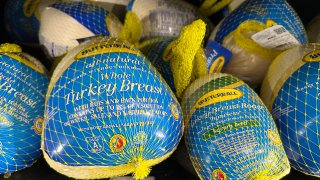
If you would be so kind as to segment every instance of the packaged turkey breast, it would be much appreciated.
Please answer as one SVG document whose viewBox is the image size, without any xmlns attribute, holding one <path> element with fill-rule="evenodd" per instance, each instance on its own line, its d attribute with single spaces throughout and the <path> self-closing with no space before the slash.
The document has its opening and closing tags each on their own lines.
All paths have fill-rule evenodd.
<svg viewBox="0 0 320 180">
<path fill-rule="evenodd" d="M 188 152 L 194 168 L 201 179 L 280 179 L 289 173 L 290 169 L 289 162 L 284 150 L 278 131 L 270 113 L 259 97 L 247 84 L 235 77 L 227 74 L 216 73 L 204 76 L 194 81 L 187 89 L 184 94 L 181 105 L 183 112 L 186 126 L 185 133 L 185 139 Z"/>
<path fill-rule="evenodd" d="M 133 173 L 136 179 L 142 179 L 148 176 L 152 167 L 169 157 L 177 147 L 183 132 L 183 125 L 181 108 L 175 96 L 165 81 L 152 65 L 134 46 L 113 38 L 106 37 L 92 39 L 81 44 L 69 52 L 58 65 L 53 74 L 47 94 L 45 113 L 44 131 L 42 135 L 42 147 L 45 159 L 53 169 L 71 178 L 84 179 L 109 178 Z"/>
<path fill-rule="evenodd" d="M 317 119 L 320 113 L 317 107 L 320 103 L 318 99 L 319 95 L 319 69 L 320 65 L 319 60 L 320 44 L 306 44 L 288 50 L 280 54 L 271 65 L 263 82 L 260 95 L 264 102 L 272 113 L 280 133 L 284 146 L 292 167 L 297 170 L 307 174 L 320 177 L 319 168 L 319 136 L 317 132 L 319 127 Z"/>
<path fill-rule="evenodd" d="M 37 60 L 31 56 L 23 52 L 19 46 L 11 44 L 1 44 L 0 49 L 0 130 L 1 134 L 0 139 L 0 174 L 9 174 L 31 166 L 41 154 L 40 145 L 40 135 L 42 131 L 42 126 L 44 119 L 43 115 L 44 113 L 45 95 L 49 81 L 45 67 Z"/>
<path fill-rule="evenodd" d="M 259 87 L 272 60 L 281 52 L 290 48 L 307 42 L 306 32 L 300 19 L 291 6 L 284 0 L 262 0 L 258 1 L 254 0 L 246 0 L 217 26 L 217 28 L 211 33 L 211 38 L 230 50 L 234 55 L 223 72 L 231 74 L 243 80 L 255 89 Z"/>
</svg>

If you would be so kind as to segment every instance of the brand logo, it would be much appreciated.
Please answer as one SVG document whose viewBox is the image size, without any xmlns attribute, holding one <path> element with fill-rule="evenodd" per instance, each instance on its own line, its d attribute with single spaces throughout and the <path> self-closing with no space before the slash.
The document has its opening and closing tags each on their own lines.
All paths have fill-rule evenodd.
<svg viewBox="0 0 320 180">
<path fill-rule="evenodd" d="M 171 104 L 170 107 L 172 116 L 173 116 L 175 120 L 178 120 L 179 118 L 179 113 L 178 108 L 176 104 Z"/>
<path fill-rule="evenodd" d="M 204 95 L 201 98 L 200 97 L 196 103 L 195 108 L 201 108 L 215 103 L 222 102 L 239 98 L 243 96 L 243 94 L 241 91 L 234 89 L 217 89 L 219 90 L 214 90 Z"/>
<path fill-rule="evenodd" d="M 34 125 L 32 126 L 32 130 L 33 128 L 35 132 L 40 135 L 42 132 L 43 125 L 44 119 L 40 118 L 38 118 L 34 121 Z"/>
<path fill-rule="evenodd" d="M 219 56 L 212 64 L 210 68 L 209 73 L 221 72 L 221 71 L 223 67 L 225 62 L 225 58 L 223 56 Z"/>
<path fill-rule="evenodd" d="M 123 53 L 127 53 L 139 55 L 139 52 L 130 47 L 123 43 L 120 43 L 115 41 L 109 40 L 108 42 L 104 42 L 98 43 L 93 44 L 81 51 L 76 55 L 76 59 L 86 58 L 87 57 L 96 55 L 100 54 L 111 53 L 118 53 L 122 52 Z"/>
<path fill-rule="evenodd" d="M 120 152 L 125 148 L 127 140 L 126 139 L 123 135 L 119 134 L 116 134 L 112 136 L 109 143 L 110 148 L 112 152 Z"/>
<path fill-rule="evenodd" d="M 320 50 L 315 50 L 309 53 L 305 56 L 304 55 L 303 61 L 306 62 L 319 62 L 320 60 Z"/>
<path fill-rule="evenodd" d="M 215 180 L 226 180 L 227 178 L 226 174 L 220 169 L 215 169 L 212 173 L 212 179 Z"/>
</svg>

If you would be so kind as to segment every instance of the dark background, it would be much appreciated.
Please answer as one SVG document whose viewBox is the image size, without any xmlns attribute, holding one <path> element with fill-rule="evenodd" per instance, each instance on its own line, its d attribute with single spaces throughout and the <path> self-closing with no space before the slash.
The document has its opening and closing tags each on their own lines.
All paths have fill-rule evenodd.
<svg viewBox="0 0 320 180">
<path fill-rule="evenodd" d="M 68 178 L 56 172 L 48 166 L 44 159 L 41 157 L 33 166 L 17 172 L 12 175 L 8 180 L 40 180 L 44 179 L 61 180 L 67 180 Z M 184 169 L 177 163 L 172 156 L 162 163 L 154 167 L 151 173 L 151 175 L 156 177 L 157 180 L 186 180 L 199 179 L 195 176 L 194 176 Z M 317 13 L 320 13 L 318 6 L 319 0 L 287 0 L 295 10 L 302 20 L 305 27 Z M 44 63 L 47 68 L 50 68 L 50 62 L 39 48 L 35 48 L 24 46 L 22 46 L 24 51 L 32 55 Z M 3 19 L 3 11 L 6 0 L 0 0 L 0 43 L 10 42 L 6 34 Z M 287 180 L 302 179 L 306 180 L 317 179 L 314 177 L 305 175 L 299 172 L 292 169 L 290 174 L 282 179 Z M 4 178 L 0 174 L 0 179 Z"/>
</svg>

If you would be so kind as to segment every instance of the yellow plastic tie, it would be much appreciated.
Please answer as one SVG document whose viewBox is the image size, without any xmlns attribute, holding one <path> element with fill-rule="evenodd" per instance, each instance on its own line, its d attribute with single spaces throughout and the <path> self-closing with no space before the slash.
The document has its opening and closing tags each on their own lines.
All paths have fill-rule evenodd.
<svg viewBox="0 0 320 180">
<path fill-rule="evenodd" d="M 264 30 L 266 27 L 267 29 L 266 25 L 258 21 L 252 20 L 248 21 L 246 21 L 240 24 L 237 28 L 233 33 L 233 38 L 235 43 L 242 48 L 251 52 L 257 53 L 258 54 L 266 58 L 271 59 L 275 58 L 281 51 L 264 48 L 255 42 L 249 37 L 244 33 L 253 32 L 258 32 Z"/>
<path fill-rule="evenodd" d="M 138 157 L 138 162 L 137 162 L 134 174 L 134 178 L 137 180 L 143 179 L 147 177 L 151 171 L 151 167 L 147 165 L 147 162 L 143 160 L 144 159 L 140 157 L 139 159 Z"/>
<path fill-rule="evenodd" d="M 208 74 L 208 70 L 206 66 L 206 57 L 204 51 L 203 47 L 202 49 L 201 47 L 196 54 L 195 58 L 194 69 L 194 74 L 196 79 L 201 77 L 207 74 Z"/>
<path fill-rule="evenodd" d="M 231 0 L 222 0 L 218 2 L 216 1 L 218 0 L 205 0 L 200 7 L 199 10 L 204 16 L 210 16 L 214 14 L 222 9 L 228 5 L 233 1 Z"/>
<path fill-rule="evenodd" d="M 0 47 L 0 53 L 21 53 L 22 51 L 21 47 L 19 45 L 8 43 L 4 43 L 6 44 L 1 44 Z"/>
<path fill-rule="evenodd" d="M 190 82 L 193 70 L 193 62 L 195 58 L 196 54 L 201 47 L 205 35 L 206 29 L 206 24 L 201 20 L 197 20 L 190 24 L 184 27 L 181 32 L 178 38 L 172 42 L 172 49 L 171 53 L 172 53 L 170 60 L 170 66 L 173 74 L 175 89 L 176 87 L 176 94 L 179 99 Z"/>
<path fill-rule="evenodd" d="M 276 22 L 271 19 L 268 19 L 266 22 L 266 27 L 268 28 L 274 26 L 278 25 L 277 24 Z"/>
<path fill-rule="evenodd" d="M 139 40 L 142 33 L 142 26 L 139 18 L 136 13 L 130 11 L 126 13 L 125 22 L 124 20 L 124 25 L 119 34 L 119 38 L 123 40 L 127 40 L 129 42 L 133 44 L 136 44 Z"/>
<path fill-rule="evenodd" d="M 214 6 L 214 4 L 218 1 L 216 0 L 205 0 L 201 5 L 199 8 L 199 10 L 204 10 L 208 9 L 213 6 Z"/>
<path fill-rule="evenodd" d="M 267 180 L 271 178 L 271 177 L 267 175 L 271 173 L 267 170 L 263 170 L 259 172 L 251 178 L 254 180 Z"/>
</svg>

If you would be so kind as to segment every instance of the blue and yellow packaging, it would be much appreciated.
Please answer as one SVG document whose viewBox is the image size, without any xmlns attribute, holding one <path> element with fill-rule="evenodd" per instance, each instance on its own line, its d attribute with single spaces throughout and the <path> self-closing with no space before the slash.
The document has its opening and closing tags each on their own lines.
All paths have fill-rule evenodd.
<svg viewBox="0 0 320 180">
<path fill-rule="evenodd" d="M 303 24 L 298 16 L 291 6 L 284 0 L 246 0 L 228 16 L 223 20 L 220 23 L 212 33 L 211 38 L 221 44 L 233 52 L 233 56 L 223 72 L 231 74 L 243 80 L 253 88 L 256 89 L 260 87 L 268 67 L 276 56 L 283 51 L 298 45 L 307 43 L 307 36 Z"/>
<path fill-rule="evenodd" d="M 60 173 L 73 178 L 84 179 L 109 178 L 134 173 L 135 179 L 143 179 L 149 174 L 152 166 L 161 162 L 171 155 L 178 145 L 183 133 L 183 125 L 181 108 L 175 96 L 161 76 L 147 59 L 133 46 L 116 39 L 106 37 L 101 39 L 97 38 L 83 43 L 75 48 L 66 55 L 58 65 L 53 74 L 46 97 L 45 118 L 44 131 L 42 135 L 42 147 L 45 158 L 51 167 Z"/>
<path fill-rule="evenodd" d="M 82 39 L 92 37 L 98 35 L 117 37 L 119 32 L 122 27 L 122 24 L 118 18 L 112 13 L 108 11 L 106 7 L 96 4 L 88 2 L 57 2 L 50 5 L 42 11 L 41 16 L 39 36 L 40 43 L 44 48 L 47 55 L 52 58 L 56 58 L 62 56 L 73 48 L 80 44 Z"/>
<path fill-rule="evenodd" d="M 172 70 L 170 64 L 171 63 L 170 58 L 170 49 L 172 48 L 175 38 L 169 37 L 163 37 L 161 38 L 155 38 L 145 41 L 139 45 L 139 48 L 146 56 L 157 69 L 164 78 L 173 91 L 176 92 L 176 88 L 174 82 L 174 78 Z M 217 43 L 212 41 L 209 45 L 205 48 L 203 53 L 198 56 L 202 56 L 200 61 L 204 61 L 199 64 L 197 60 L 197 56 L 194 57 L 194 62 L 191 62 L 194 69 L 200 69 L 198 74 L 193 71 L 193 76 L 191 80 L 192 82 L 196 77 L 194 76 L 199 76 L 204 75 L 208 73 L 220 72 L 222 68 L 226 65 L 232 56 L 231 52 Z M 185 37 L 190 40 L 190 37 Z M 172 68 L 175 69 L 175 67 Z"/>
<path fill-rule="evenodd" d="M 281 25 L 291 33 L 301 44 L 305 44 L 307 41 L 306 33 L 303 25 L 300 19 L 297 14 L 291 6 L 284 0 L 246 0 L 236 9 L 227 17 L 223 20 L 218 28 L 214 38 L 217 42 L 222 43 L 225 37 L 233 31 L 242 23 L 249 20 L 254 20 L 263 23 L 268 27 L 276 24 Z"/>
<path fill-rule="evenodd" d="M 206 68 L 206 59 L 204 51 L 202 48 L 202 45 L 206 30 L 206 24 L 201 20 L 197 20 L 184 27 L 179 35 L 179 37 L 175 38 L 166 37 L 156 38 L 149 40 L 145 41 L 138 46 L 146 56 L 154 65 L 163 76 L 178 98 L 181 98 L 182 95 L 187 86 L 196 78 L 201 76 L 207 74 L 208 70 Z"/>
<path fill-rule="evenodd" d="M 19 46 L 8 44 L 2 44 L 0 48 L 0 130 L 1 134 L 0 139 L 0 174 L 9 174 L 30 166 L 34 163 L 41 154 L 40 145 L 40 136 L 42 129 L 44 109 L 45 95 L 49 81 L 45 68 L 40 63 L 32 57 L 22 52 Z"/>
<path fill-rule="evenodd" d="M 277 125 L 288 157 L 293 168 L 304 173 L 314 176 L 320 177 L 319 138 L 318 130 L 320 126 L 318 122 L 318 117 L 320 113 L 318 108 L 320 104 L 319 97 L 320 93 L 319 76 L 320 44 L 308 44 L 293 48 L 284 52 L 277 57 L 271 65 L 263 82 L 260 95 L 262 99 L 271 112 Z"/>
<path fill-rule="evenodd" d="M 190 158 L 197 173 L 200 179 L 279 179 L 288 174 L 290 170 L 290 166 L 277 130 L 271 115 L 257 94 L 247 85 L 239 79 L 227 74 L 216 73 L 204 76 L 194 81 L 187 89 L 184 94 L 181 105 L 183 111 L 186 128 L 185 133 L 186 144 Z"/>
<path fill-rule="evenodd" d="M 156 38 L 149 40 L 145 41 L 141 44 L 139 49 L 140 49 L 144 54 L 157 69 L 158 71 L 166 81 L 172 90 L 175 92 L 174 80 L 173 78 L 172 71 L 170 67 L 170 62 L 165 53 L 166 50 L 174 39 L 169 37 L 165 38 L 164 37 L 162 38 Z"/>
</svg>

